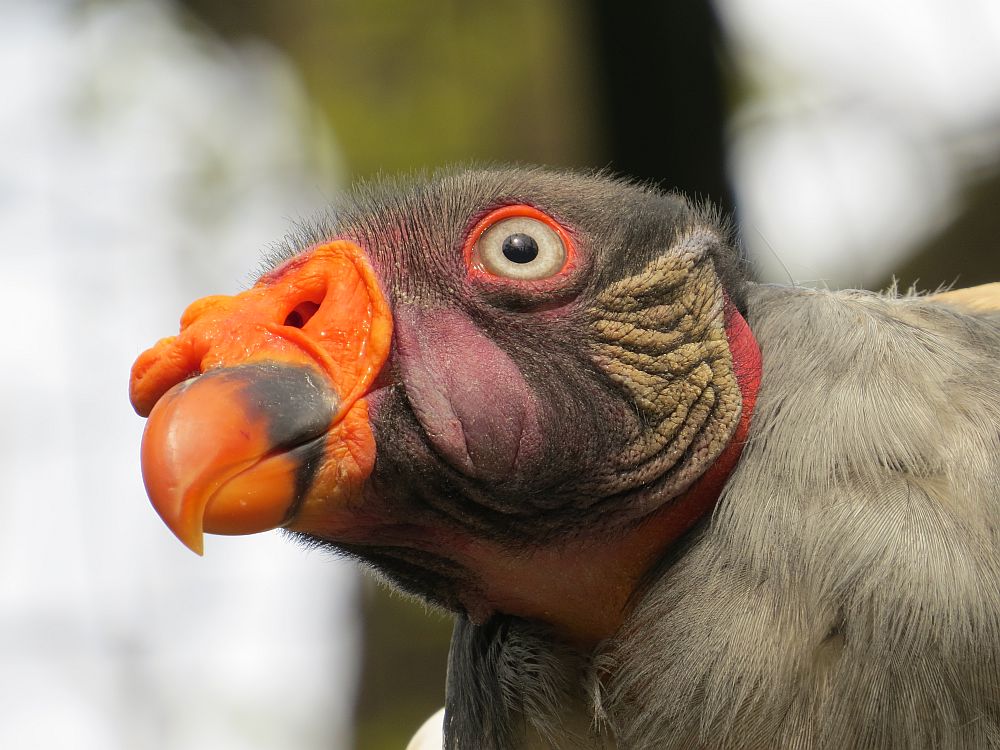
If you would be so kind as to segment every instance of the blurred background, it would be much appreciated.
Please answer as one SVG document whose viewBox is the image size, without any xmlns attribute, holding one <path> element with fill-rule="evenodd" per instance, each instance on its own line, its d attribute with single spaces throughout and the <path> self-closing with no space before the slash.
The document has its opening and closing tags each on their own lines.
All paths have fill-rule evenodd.
<svg viewBox="0 0 1000 750">
<path fill-rule="evenodd" d="M 604 167 L 713 200 L 735 216 L 761 279 L 833 287 L 970 285 L 1000 279 L 1000 10 L 996 0 L 845 0 L 823 3 L 777 0 L 614 2 L 610 0 L 396 0 L 46 0 L 0 0 L 0 291 L 4 346 L 0 357 L 0 748 L 396 750 L 443 701 L 448 619 L 378 588 L 351 564 L 299 548 L 277 533 L 237 539 L 211 537 L 200 560 L 174 540 L 145 501 L 136 457 L 143 423 L 128 406 L 126 384 L 130 363 L 144 347 L 175 330 L 183 306 L 206 293 L 233 293 L 250 284 L 262 250 L 359 178 L 461 162 L 528 162 L 581 168 Z"/>
</svg>

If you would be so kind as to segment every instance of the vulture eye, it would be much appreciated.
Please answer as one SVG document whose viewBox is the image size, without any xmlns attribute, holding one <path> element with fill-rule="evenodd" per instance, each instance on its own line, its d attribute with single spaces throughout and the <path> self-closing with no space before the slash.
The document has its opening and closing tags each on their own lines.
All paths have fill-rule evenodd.
<svg viewBox="0 0 1000 750">
<path fill-rule="evenodd" d="M 563 271 L 571 259 L 571 242 L 564 229 L 551 218 L 530 206 L 504 206 L 492 212 L 477 224 L 470 237 L 471 246 L 466 253 L 471 269 L 495 276 L 524 281 L 547 279 Z"/>
</svg>

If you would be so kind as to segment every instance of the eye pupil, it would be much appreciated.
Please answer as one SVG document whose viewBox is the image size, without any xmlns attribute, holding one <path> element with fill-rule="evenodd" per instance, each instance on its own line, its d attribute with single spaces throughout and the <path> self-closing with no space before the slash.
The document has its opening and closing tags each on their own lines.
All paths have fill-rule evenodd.
<svg viewBox="0 0 1000 750">
<path fill-rule="evenodd" d="M 503 242 L 502 249 L 503 255 L 509 260 L 514 263 L 523 264 L 529 263 L 537 257 L 539 253 L 539 249 L 536 240 L 529 235 L 522 233 L 518 233 L 507 236 Z"/>
</svg>

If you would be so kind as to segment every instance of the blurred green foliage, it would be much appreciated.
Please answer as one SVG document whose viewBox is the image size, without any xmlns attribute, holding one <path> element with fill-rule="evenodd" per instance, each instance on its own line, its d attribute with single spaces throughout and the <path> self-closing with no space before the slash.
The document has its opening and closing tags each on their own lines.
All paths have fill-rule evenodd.
<svg viewBox="0 0 1000 750">
<path fill-rule="evenodd" d="M 362 661 L 365 671 L 356 706 L 355 717 L 356 747 L 373 750 L 405 747 L 409 738 L 431 713 L 444 705 L 444 687 L 447 651 L 451 634 L 451 617 L 441 612 L 433 611 L 396 593 L 390 593 L 366 575 L 362 589 L 363 610 L 366 614 Z"/>
<path fill-rule="evenodd" d="M 187 0 L 186 4 L 228 38 L 266 38 L 289 55 L 303 75 L 308 91 L 331 123 L 352 178 L 457 162 L 511 160 L 570 166 L 588 164 L 595 145 L 595 103 L 589 87 L 588 57 L 580 41 L 586 37 L 578 4 L 565 0 L 510 0 L 500 3 L 466 0 L 425 0 L 415 3 L 381 0 L 366 2 L 350 0 L 230 3 L 226 0 Z"/>
</svg>

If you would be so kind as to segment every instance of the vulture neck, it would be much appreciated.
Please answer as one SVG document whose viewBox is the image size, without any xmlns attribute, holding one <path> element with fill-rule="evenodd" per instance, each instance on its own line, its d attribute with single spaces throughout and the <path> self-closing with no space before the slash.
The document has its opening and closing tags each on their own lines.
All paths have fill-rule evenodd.
<svg viewBox="0 0 1000 750">
<path fill-rule="evenodd" d="M 497 612 L 548 623 L 565 642 L 586 653 L 618 631 L 647 573 L 694 524 L 712 510 L 740 456 L 747 437 L 761 375 L 760 349 L 747 323 L 727 298 L 725 305 L 725 327 L 735 373 L 742 396 L 742 410 L 732 438 L 709 469 L 683 493 L 624 534 L 578 538 L 561 545 L 515 555 L 477 544 L 467 551 L 473 556 L 475 569 L 490 583 L 483 600 L 467 607 L 471 620 L 481 623 Z"/>
</svg>

